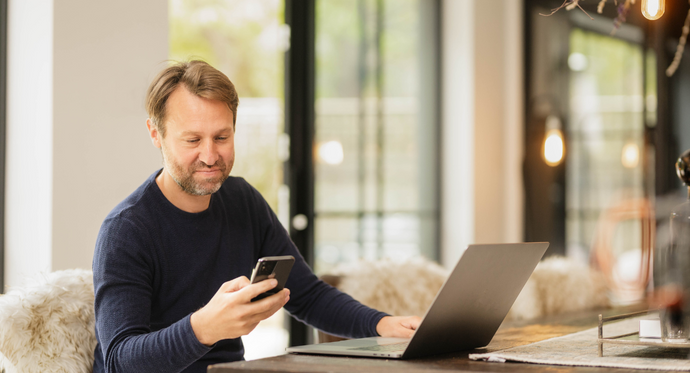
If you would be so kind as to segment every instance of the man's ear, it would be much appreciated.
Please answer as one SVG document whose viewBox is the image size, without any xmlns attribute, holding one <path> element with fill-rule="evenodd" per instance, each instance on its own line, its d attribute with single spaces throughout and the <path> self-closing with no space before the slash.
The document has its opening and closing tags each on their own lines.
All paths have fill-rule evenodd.
<svg viewBox="0 0 690 373">
<path fill-rule="evenodd" d="M 149 132 L 150 137 L 154 146 L 158 148 L 161 148 L 161 140 L 159 131 L 158 131 L 156 126 L 152 123 L 152 121 L 149 117 L 146 122 L 146 125 Z"/>
</svg>

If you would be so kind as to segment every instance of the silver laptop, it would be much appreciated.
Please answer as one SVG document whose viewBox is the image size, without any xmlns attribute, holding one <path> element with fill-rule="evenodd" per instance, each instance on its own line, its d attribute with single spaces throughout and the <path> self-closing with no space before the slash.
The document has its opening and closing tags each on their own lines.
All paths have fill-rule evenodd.
<svg viewBox="0 0 690 373">
<path fill-rule="evenodd" d="M 288 348 L 286 352 L 295 353 L 354 356 L 407 359 L 465 350 L 488 345 L 533 271 L 548 247 L 549 243 L 517 243 L 505 244 L 469 245 L 436 297 L 417 330 L 411 339 L 375 337 L 293 347 Z"/>
</svg>

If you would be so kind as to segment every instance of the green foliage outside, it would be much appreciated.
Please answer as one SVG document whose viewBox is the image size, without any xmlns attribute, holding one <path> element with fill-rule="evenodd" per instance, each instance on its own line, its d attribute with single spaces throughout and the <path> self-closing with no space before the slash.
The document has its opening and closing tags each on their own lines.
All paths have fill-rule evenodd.
<svg viewBox="0 0 690 373">
<path fill-rule="evenodd" d="M 316 56 L 317 62 L 316 97 L 358 97 L 360 93 L 360 73 L 364 77 L 364 96 L 372 97 L 376 95 L 375 71 L 377 55 L 376 32 L 377 12 L 381 13 L 380 57 L 382 64 L 384 91 L 383 96 L 402 97 L 416 96 L 417 90 L 418 67 L 419 19 L 419 0 L 321 0 L 316 2 Z M 364 67 L 359 66 L 360 59 L 364 59 Z"/>
<path fill-rule="evenodd" d="M 642 95 L 643 76 L 640 72 L 644 63 L 642 49 L 637 45 L 622 40 L 576 28 L 571 32 L 570 41 L 570 53 L 581 53 L 587 57 L 589 62 L 587 73 L 593 75 L 599 89 L 598 94 L 603 95 Z"/>
<path fill-rule="evenodd" d="M 284 18 L 283 2 L 279 0 L 170 0 L 170 58 L 174 60 L 187 60 L 195 58 L 201 58 L 225 73 L 233 81 L 241 97 L 283 97 L 283 76 L 284 52 L 281 47 Z"/>
</svg>

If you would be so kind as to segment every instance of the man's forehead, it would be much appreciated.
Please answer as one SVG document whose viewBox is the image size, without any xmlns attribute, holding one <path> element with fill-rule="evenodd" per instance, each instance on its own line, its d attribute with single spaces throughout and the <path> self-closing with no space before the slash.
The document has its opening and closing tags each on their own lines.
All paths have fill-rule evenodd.
<svg viewBox="0 0 690 373">
<path fill-rule="evenodd" d="M 232 116 L 225 120 L 221 121 L 216 120 L 212 121 L 208 121 L 201 118 L 191 117 L 179 117 L 171 116 L 165 120 L 165 125 L 167 129 L 181 136 L 186 136 L 212 134 L 214 135 L 234 132 L 234 125 L 232 121 Z"/>
<path fill-rule="evenodd" d="M 166 105 L 167 113 L 166 117 L 164 121 L 166 125 L 175 123 L 184 127 L 189 127 L 186 125 L 200 125 L 211 122 L 215 124 L 215 127 L 223 127 L 224 122 L 229 129 L 233 129 L 234 116 L 232 111 L 225 102 L 217 100 L 201 97 L 190 92 L 188 89 L 181 85 L 172 93 Z"/>
<path fill-rule="evenodd" d="M 179 84 L 172 92 L 168 98 L 166 105 L 169 109 L 172 106 L 177 106 L 184 103 L 195 102 L 204 102 L 204 103 L 216 106 L 224 106 L 228 111 L 232 112 L 232 111 L 228 104 L 224 101 L 208 97 L 206 97 L 196 94 L 189 90 L 187 86 L 183 84 Z"/>
</svg>

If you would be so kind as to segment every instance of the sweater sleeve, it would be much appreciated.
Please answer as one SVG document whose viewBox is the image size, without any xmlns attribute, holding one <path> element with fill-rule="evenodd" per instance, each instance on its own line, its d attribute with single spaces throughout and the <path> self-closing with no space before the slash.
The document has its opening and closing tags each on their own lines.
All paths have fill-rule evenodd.
<svg viewBox="0 0 690 373">
<path fill-rule="evenodd" d="M 314 275 L 300 256 L 300 260 L 296 261 L 295 268 L 286 286 L 291 290 L 291 299 L 285 307 L 294 317 L 320 330 L 339 336 L 349 338 L 357 338 L 377 336 L 376 325 L 386 314 L 363 305 L 348 295 L 336 289 L 320 280 Z"/>
<path fill-rule="evenodd" d="M 254 190 L 254 199 L 259 207 L 262 223 L 260 256 L 281 255 L 293 255 L 296 260 L 285 287 L 291 291 L 290 300 L 285 307 L 293 317 L 318 329 L 340 337 L 355 338 L 377 336 L 376 325 L 386 314 L 363 305 L 355 299 L 320 280 L 307 264 L 295 245 L 290 239 L 288 234 L 268 205 L 258 192 Z"/>
<path fill-rule="evenodd" d="M 150 323 L 154 268 L 147 251 L 146 236 L 139 229 L 136 224 L 118 215 L 105 221 L 99 234 L 93 262 L 95 301 L 96 327 L 106 372 L 177 372 L 181 371 L 207 353 L 211 348 L 200 343 L 192 330 L 189 315 L 165 328 L 153 332 Z"/>
</svg>

